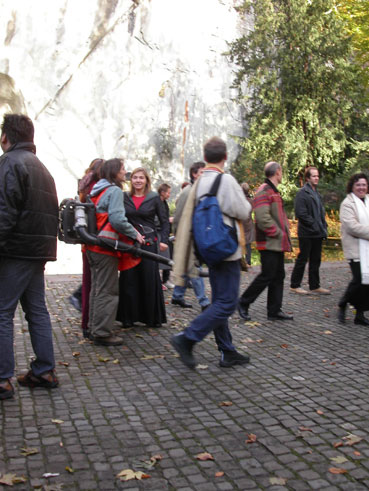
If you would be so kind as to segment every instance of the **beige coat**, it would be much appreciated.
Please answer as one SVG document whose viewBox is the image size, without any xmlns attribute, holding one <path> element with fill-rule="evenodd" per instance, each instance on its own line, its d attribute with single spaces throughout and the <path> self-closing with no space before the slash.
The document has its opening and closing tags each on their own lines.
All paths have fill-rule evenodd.
<svg viewBox="0 0 369 491">
<path fill-rule="evenodd" d="M 341 233 L 343 251 L 347 260 L 360 260 L 359 243 L 359 238 L 369 240 L 369 226 L 361 224 L 359 221 L 354 199 L 351 194 L 348 194 L 341 204 L 340 209 Z M 369 195 L 367 195 L 367 199 L 369 199 Z"/>
</svg>

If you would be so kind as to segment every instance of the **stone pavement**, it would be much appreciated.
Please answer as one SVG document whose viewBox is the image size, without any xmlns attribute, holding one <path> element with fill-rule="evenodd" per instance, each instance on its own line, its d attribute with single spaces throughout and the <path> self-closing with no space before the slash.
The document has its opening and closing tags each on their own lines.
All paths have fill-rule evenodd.
<svg viewBox="0 0 369 491">
<path fill-rule="evenodd" d="M 251 307 L 252 322 L 245 323 L 235 314 L 230 321 L 236 347 L 251 354 L 251 365 L 228 369 L 218 367 L 218 355 L 212 335 L 196 347 L 196 357 L 201 366 L 194 372 L 184 367 L 169 344 L 169 337 L 199 310 L 191 290 L 187 298 L 195 305 L 191 311 L 168 305 L 168 325 L 160 329 L 137 328 L 121 331 L 125 341 L 124 347 L 98 347 L 82 340 L 79 328 L 79 315 L 68 302 L 68 296 L 79 283 L 79 276 L 47 276 L 47 296 L 54 329 L 56 357 L 60 388 L 52 391 L 16 387 L 16 398 L 1 403 L 0 474 L 10 473 L 28 478 L 25 483 L 14 484 L 14 489 L 75 490 L 174 490 L 178 491 L 247 490 L 364 490 L 369 488 L 369 388 L 368 384 L 369 332 L 367 328 L 354 325 L 352 311 L 345 326 L 336 323 L 336 304 L 350 277 L 349 268 L 345 263 L 324 263 L 321 270 L 322 286 L 332 288 L 332 295 L 323 297 L 299 296 L 288 291 L 292 265 L 287 265 L 287 280 L 285 284 L 284 310 L 295 315 L 293 322 L 271 322 L 266 320 L 265 293 Z M 25 323 L 19 311 L 15 320 L 17 374 L 26 370 L 32 351 Z M 143 472 L 151 476 L 141 480 L 120 481 L 115 475 L 126 469 Z M 258 270 L 255 266 L 251 273 L 243 274 L 242 288 L 249 283 Z M 197 460 L 197 454 L 209 453 L 214 460 Z M 33 455 L 22 455 L 22 448 L 37 450 Z M 44 473 L 54 473 L 58 476 L 45 478 Z M 170 302 L 170 292 L 165 292 L 166 298 Z"/>
</svg>

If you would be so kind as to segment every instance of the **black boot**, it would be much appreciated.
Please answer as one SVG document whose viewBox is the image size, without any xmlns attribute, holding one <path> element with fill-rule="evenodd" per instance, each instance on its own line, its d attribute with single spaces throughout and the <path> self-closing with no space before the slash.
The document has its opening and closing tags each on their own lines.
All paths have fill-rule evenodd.
<svg viewBox="0 0 369 491">
<path fill-rule="evenodd" d="M 183 363 L 188 367 L 192 369 L 196 367 L 196 362 L 193 356 L 192 352 L 195 341 L 189 339 L 182 333 L 172 336 L 170 341 L 175 350 L 178 352 Z"/>
<path fill-rule="evenodd" d="M 356 315 L 354 321 L 354 323 L 358 325 L 369 326 L 369 321 L 364 315 L 363 311 L 361 311 L 357 310 Z"/>
</svg>

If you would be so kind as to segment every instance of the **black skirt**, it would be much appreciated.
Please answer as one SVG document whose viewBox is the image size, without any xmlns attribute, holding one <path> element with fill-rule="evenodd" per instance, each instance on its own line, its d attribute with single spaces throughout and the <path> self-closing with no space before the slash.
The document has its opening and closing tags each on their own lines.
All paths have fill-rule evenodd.
<svg viewBox="0 0 369 491">
<path fill-rule="evenodd" d="M 119 302 L 117 316 L 117 320 L 121 322 L 126 326 L 130 326 L 135 322 L 140 322 L 155 327 L 167 322 L 162 286 L 159 271 L 159 267 L 157 262 L 143 258 L 139 264 L 135 267 L 120 273 L 119 284 Z M 145 245 L 141 248 L 151 252 L 157 253 L 157 242 L 152 245 Z"/>
</svg>

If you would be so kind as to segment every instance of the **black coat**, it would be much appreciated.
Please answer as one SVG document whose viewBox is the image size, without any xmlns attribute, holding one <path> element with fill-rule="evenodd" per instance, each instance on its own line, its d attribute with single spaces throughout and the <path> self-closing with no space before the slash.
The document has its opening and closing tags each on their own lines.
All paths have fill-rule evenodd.
<svg viewBox="0 0 369 491">
<path fill-rule="evenodd" d="M 295 199 L 295 215 L 298 220 L 298 238 L 327 238 L 327 225 L 325 219 L 325 211 L 322 202 L 322 198 L 318 192 L 313 190 L 309 183 L 306 183 L 298 192 Z"/>
<path fill-rule="evenodd" d="M 117 315 L 117 319 L 127 326 L 131 325 L 135 322 L 141 322 L 149 326 L 157 326 L 166 322 L 166 313 L 161 281 L 157 262 L 142 258 L 141 262 L 133 268 L 121 272 L 119 282 L 119 303 Z M 154 239 L 153 245 L 143 245 L 142 248 L 150 252 L 158 253 L 157 232 L 155 224 L 155 215 L 159 218 L 161 229 L 161 242 L 168 243 L 169 224 L 165 217 L 164 209 L 158 193 L 150 192 L 137 210 L 129 193 L 124 193 L 124 202 L 127 219 L 141 232 L 139 225 L 151 227 L 155 231 L 144 236 Z"/>
<path fill-rule="evenodd" d="M 12 145 L 0 158 L 0 256 L 31 260 L 56 260 L 56 241 L 58 222 L 58 203 L 54 180 L 46 168 L 35 155 L 36 147 L 31 142 L 23 142 Z"/>
</svg>

